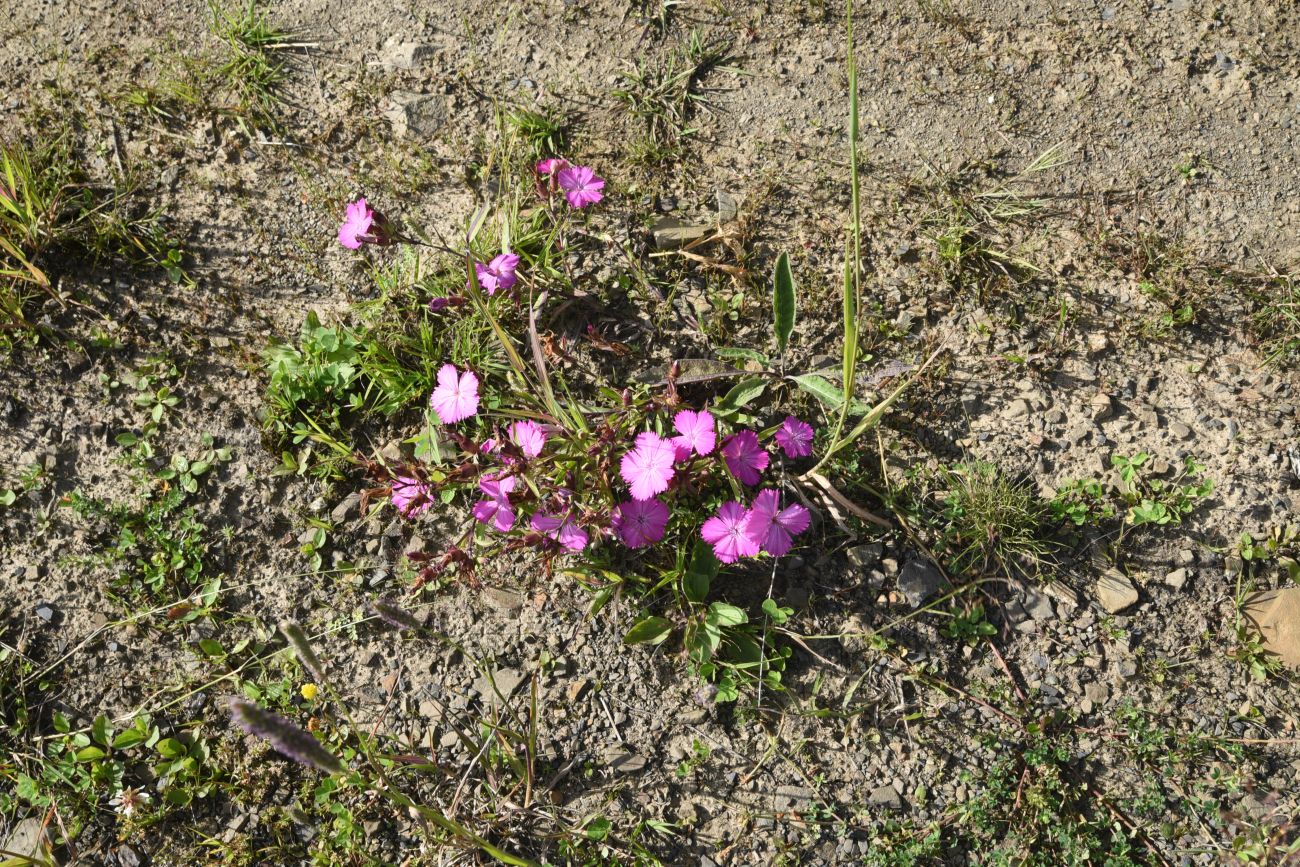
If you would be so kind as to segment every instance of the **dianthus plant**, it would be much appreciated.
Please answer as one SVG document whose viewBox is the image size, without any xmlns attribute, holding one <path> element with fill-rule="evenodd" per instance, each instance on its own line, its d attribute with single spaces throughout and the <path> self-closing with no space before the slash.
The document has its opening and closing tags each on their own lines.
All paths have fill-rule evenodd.
<svg viewBox="0 0 1300 867">
<path fill-rule="evenodd" d="M 408 555 L 421 566 L 419 585 L 451 571 L 473 578 L 477 566 L 497 555 L 534 558 L 548 576 L 558 560 L 567 559 L 570 574 L 616 576 L 653 573 L 674 577 L 686 610 L 685 645 L 697 671 L 710 678 L 712 656 L 727 629 L 739 629 L 748 621 L 740 608 L 707 600 L 709 582 L 719 565 L 774 560 L 792 551 L 811 524 L 810 511 L 787 496 L 785 470 L 812 453 L 814 428 L 793 416 L 772 416 L 766 429 L 737 425 L 735 412 L 716 412 L 705 398 L 688 402 L 678 389 L 679 371 L 673 366 L 660 386 L 586 388 L 566 383 L 558 400 L 536 330 L 535 290 L 541 279 L 529 266 L 544 255 L 522 248 L 480 261 L 464 252 L 464 285 L 433 299 L 425 313 L 437 327 L 451 328 L 471 317 L 491 329 L 509 366 L 504 372 L 442 358 L 427 399 L 428 428 L 420 460 L 396 465 L 368 464 L 402 519 L 453 521 L 460 527 L 442 552 Z M 567 230 L 579 219 L 589 220 L 605 199 L 605 182 L 590 169 L 556 158 L 535 165 L 532 194 L 542 199 L 543 243 L 568 249 L 593 234 Z M 340 235 L 366 242 L 365 232 L 348 230 Z"/>
</svg>

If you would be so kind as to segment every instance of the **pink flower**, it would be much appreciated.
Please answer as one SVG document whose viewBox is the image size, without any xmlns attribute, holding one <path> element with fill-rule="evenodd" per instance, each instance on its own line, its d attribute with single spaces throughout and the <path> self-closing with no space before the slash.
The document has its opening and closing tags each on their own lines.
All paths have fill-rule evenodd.
<svg viewBox="0 0 1300 867">
<path fill-rule="evenodd" d="M 476 276 L 480 287 L 489 295 L 493 295 L 497 290 L 506 291 L 513 287 L 517 281 L 516 270 L 521 258 L 516 254 L 501 254 L 492 259 L 489 264 L 475 263 Z"/>
<path fill-rule="evenodd" d="M 630 548 L 646 547 L 659 541 L 663 538 L 669 515 L 669 509 L 667 505 L 656 499 L 626 501 L 616 506 L 611 514 L 611 525 L 621 541 Z"/>
<path fill-rule="evenodd" d="M 682 410 L 674 416 L 674 427 L 680 435 L 672 439 L 678 454 L 678 460 L 683 460 L 693 452 L 702 456 L 712 453 L 716 445 L 716 435 L 714 419 L 708 411 Z"/>
<path fill-rule="evenodd" d="M 728 501 L 721 506 L 716 516 L 706 520 L 701 529 L 701 535 L 704 540 L 712 545 L 716 556 L 722 563 L 732 563 L 741 558 L 755 556 L 760 550 L 759 540 L 748 533 L 746 527 L 750 514 L 736 501 Z"/>
<path fill-rule="evenodd" d="M 811 455 L 814 432 L 812 427 L 806 423 L 793 416 L 787 416 L 780 428 L 776 432 L 775 439 L 787 456 L 792 459 Z"/>
<path fill-rule="evenodd" d="M 573 521 L 571 514 L 567 514 L 562 518 L 536 511 L 531 518 L 531 525 L 534 529 L 559 542 L 559 544 L 568 550 L 576 552 L 581 551 L 588 545 L 589 535 Z"/>
<path fill-rule="evenodd" d="M 472 511 L 473 517 L 482 523 L 490 524 L 500 531 L 507 532 L 513 527 L 516 517 L 508 497 L 515 487 L 516 481 L 515 476 L 507 476 L 499 479 L 492 476 L 484 476 L 479 483 L 480 490 L 489 498 L 475 504 Z"/>
<path fill-rule="evenodd" d="M 478 378 L 471 370 L 459 374 L 456 367 L 450 363 L 444 365 L 437 374 L 438 385 L 431 394 L 430 403 L 442 423 L 451 424 L 476 415 L 479 403 Z"/>
<path fill-rule="evenodd" d="M 780 510 L 779 494 L 776 490 L 766 489 L 757 494 L 751 507 L 745 531 L 748 536 L 758 540 L 762 550 L 778 557 L 788 552 L 792 546 L 792 536 L 800 534 L 807 529 L 810 523 L 810 516 L 806 508 L 797 504 L 792 504 Z"/>
<path fill-rule="evenodd" d="M 524 455 L 531 458 L 538 456 L 541 452 L 547 439 L 547 435 L 541 426 L 530 420 L 516 422 L 511 425 L 510 432 L 511 440 L 520 448 Z"/>
<path fill-rule="evenodd" d="M 569 162 L 562 158 L 557 157 L 542 160 L 537 163 L 535 167 L 535 172 L 540 175 L 545 176 L 549 176 L 554 174 L 560 170 L 570 166 Z"/>
<path fill-rule="evenodd" d="M 643 432 L 637 438 L 635 448 L 624 455 L 621 461 L 620 472 L 623 479 L 629 484 L 633 498 L 637 500 L 647 500 L 666 490 L 673 478 L 676 451 L 671 442 L 663 439 L 653 432 Z"/>
<path fill-rule="evenodd" d="M 428 484 L 415 477 L 398 475 L 393 479 L 391 491 L 391 502 L 403 518 L 414 519 L 427 511 L 433 504 L 432 494 Z"/>
<path fill-rule="evenodd" d="M 729 437 L 724 441 L 721 451 L 729 471 L 744 485 L 753 485 L 758 483 L 762 471 L 768 466 L 770 458 L 766 451 L 762 448 L 755 433 L 748 430 L 742 430 Z"/>
<path fill-rule="evenodd" d="M 584 166 L 566 166 L 558 171 L 556 178 L 560 188 L 565 191 L 568 203 L 572 208 L 580 209 L 600 201 L 603 197 L 601 191 L 605 184 L 604 180 L 595 175 L 591 168 Z"/>
<path fill-rule="evenodd" d="M 361 198 L 346 206 L 345 219 L 338 231 L 338 240 L 340 244 L 347 248 L 355 250 L 360 248 L 363 243 L 374 242 L 378 238 L 370 233 L 376 219 L 375 213 L 368 205 L 365 198 Z"/>
</svg>

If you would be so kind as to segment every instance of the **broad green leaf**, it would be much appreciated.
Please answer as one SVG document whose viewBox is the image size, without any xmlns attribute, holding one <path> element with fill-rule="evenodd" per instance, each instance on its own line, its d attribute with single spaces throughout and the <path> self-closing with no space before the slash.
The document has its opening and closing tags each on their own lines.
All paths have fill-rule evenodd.
<svg viewBox="0 0 1300 867">
<path fill-rule="evenodd" d="M 158 742 L 155 746 L 156 751 L 165 758 L 170 759 L 176 759 L 186 755 L 186 748 L 184 744 L 173 738 L 167 738 Z"/>
<path fill-rule="evenodd" d="M 720 563 L 714 554 L 711 546 L 702 539 L 696 539 L 690 564 L 683 577 L 683 590 L 688 600 L 694 603 L 703 603 L 707 597 L 712 581 L 718 574 Z"/>
<path fill-rule="evenodd" d="M 112 747 L 115 749 L 127 749 L 145 741 L 145 734 L 137 729 L 128 729 L 118 734 L 112 741 Z"/>
<path fill-rule="evenodd" d="M 624 644 L 631 645 L 642 643 L 659 644 L 668 638 L 672 630 L 672 623 L 664 617 L 649 615 L 635 623 L 624 637 Z"/>
<path fill-rule="evenodd" d="M 210 639 L 201 639 L 198 643 L 200 650 L 207 655 L 213 657 L 220 657 L 226 654 L 220 642 Z"/>
<path fill-rule="evenodd" d="M 77 751 L 76 756 L 76 760 L 80 762 L 94 761 L 102 758 L 106 756 L 105 750 L 96 746 L 87 746 Z"/>
<path fill-rule="evenodd" d="M 109 726 L 107 717 L 101 714 L 94 719 L 91 729 L 91 734 L 93 741 L 105 747 L 109 746 L 113 732 Z"/>
<path fill-rule="evenodd" d="M 723 347 L 714 350 L 716 356 L 722 359 L 730 361 L 753 361 L 765 367 L 769 365 L 769 359 L 762 353 L 752 349 L 740 347 Z"/>
<path fill-rule="evenodd" d="M 721 602 L 714 602 L 710 607 L 710 618 L 719 626 L 734 626 L 746 623 L 748 619 L 745 611 L 736 606 Z"/>
<path fill-rule="evenodd" d="M 777 259 L 773 280 L 773 307 L 775 335 L 779 349 L 783 354 L 787 347 L 789 339 L 793 331 L 796 311 L 796 297 L 793 277 L 787 253 L 782 253 Z"/>
<path fill-rule="evenodd" d="M 843 404 L 843 395 L 842 390 L 820 375 L 808 373 L 792 377 L 796 385 L 817 399 L 826 407 L 833 410 L 837 409 Z"/>
<path fill-rule="evenodd" d="M 712 408 L 715 415 L 725 418 L 730 416 L 762 395 L 767 388 L 767 379 L 762 377 L 748 377 L 738 383 L 719 401 Z"/>
</svg>

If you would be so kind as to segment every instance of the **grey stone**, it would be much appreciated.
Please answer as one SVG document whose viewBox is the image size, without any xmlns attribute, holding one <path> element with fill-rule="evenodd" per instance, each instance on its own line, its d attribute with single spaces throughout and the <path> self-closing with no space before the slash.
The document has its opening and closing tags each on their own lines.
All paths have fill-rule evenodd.
<svg viewBox="0 0 1300 867">
<path fill-rule="evenodd" d="M 1109 395 L 1102 392 L 1098 392 L 1089 400 L 1090 416 L 1094 421 L 1102 421 L 1112 416 L 1114 411 L 1113 403 Z"/>
<path fill-rule="evenodd" d="M 646 766 L 647 760 L 643 757 L 629 752 L 617 751 L 606 755 L 606 765 L 612 770 L 619 773 L 635 773 L 642 770 Z"/>
<path fill-rule="evenodd" d="M 1098 581 L 1096 590 L 1098 600 L 1104 609 L 1112 614 L 1119 613 L 1137 603 L 1139 598 L 1137 589 L 1130 579 L 1120 571 L 1112 568 L 1106 571 Z"/>
<path fill-rule="evenodd" d="M 35 613 L 38 618 L 47 623 L 52 622 L 55 614 L 55 610 L 49 603 L 42 603 L 35 608 Z"/>
<path fill-rule="evenodd" d="M 478 678 L 472 688 L 486 703 L 492 706 L 497 706 L 504 699 L 508 699 L 525 677 L 518 669 L 505 668 L 495 671 L 491 679 L 485 675 Z"/>
<path fill-rule="evenodd" d="M 1109 688 L 1106 684 L 1094 682 L 1086 685 L 1084 689 L 1085 699 L 1092 702 L 1096 707 L 1104 706 L 1109 698 Z"/>
<path fill-rule="evenodd" d="M 1185 568 L 1181 568 L 1168 572 L 1164 577 L 1164 583 L 1169 586 L 1175 589 L 1182 589 L 1186 583 L 1189 577 L 1189 570 Z"/>
<path fill-rule="evenodd" d="M 869 569 L 877 565 L 883 553 L 883 546 L 880 542 L 864 545 L 860 545 L 848 550 L 847 555 L 851 563 L 860 568 Z"/>
<path fill-rule="evenodd" d="M 875 788 L 869 796 L 869 803 L 874 806 L 897 810 L 901 810 L 904 805 L 901 797 L 893 785 L 885 784 Z"/>
<path fill-rule="evenodd" d="M 916 608 L 941 589 L 944 582 L 943 576 L 934 565 L 924 560 L 912 560 L 903 566 L 897 580 L 898 589 L 905 597 L 910 605 Z"/>
<path fill-rule="evenodd" d="M 400 42 L 387 46 L 381 58 L 381 63 L 387 70 L 410 69 L 415 67 L 436 54 L 436 47 L 431 45 L 413 42 Z"/>
<path fill-rule="evenodd" d="M 116 853 L 117 860 L 120 867 L 139 867 L 143 863 L 142 856 L 134 849 L 128 845 L 122 844 L 117 848 Z"/>
<path fill-rule="evenodd" d="M 331 512 L 330 516 L 333 523 L 337 525 L 345 522 L 349 517 L 358 507 L 360 502 L 361 496 L 359 492 L 352 492 L 336 505 Z"/>
<path fill-rule="evenodd" d="M 454 749 L 461 741 L 461 736 L 455 731 L 447 731 L 439 739 L 439 746 L 444 749 Z"/>
<path fill-rule="evenodd" d="M 721 189 L 716 189 L 715 196 L 719 222 L 725 223 L 735 219 L 738 215 L 739 199 L 736 195 Z"/>
<path fill-rule="evenodd" d="M 1045 593 L 1033 586 L 1025 586 L 1023 593 L 1022 603 L 1026 611 L 1033 620 L 1041 622 L 1052 619 L 1055 614 L 1050 600 Z"/>
<path fill-rule="evenodd" d="M 653 240 L 657 249 L 663 250 L 676 249 L 687 245 L 707 235 L 710 231 L 709 227 L 692 225 L 671 217 L 665 216 L 656 220 L 651 229 Z"/>
<path fill-rule="evenodd" d="M 42 856 L 42 850 L 47 848 L 49 842 L 44 832 L 44 825 L 39 817 L 29 817 L 18 822 L 4 844 L 3 848 L 6 852 L 24 856 Z M 44 861 L 44 857 L 39 860 Z"/>
<path fill-rule="evenodd" d="M 1192 432 L 1190 427 L 1180 422 L 1172 422 L 1169 426 L 1169 430 L 1172 435 L 1179 439 L 1186 439 L 1191 436 Z"/>
<path fill-rule="evenodd" d="M 817 796 L 814 791 L 805 787 L 787 785 L 777 787 L 774 798 L 774 805 L 777 811 L 789 810 L 797 806 L 811 802 Z"/>
<path fill-rule="evenodd" d="M 385 117 L 389 120 L 396 136 L 431 137 L 437 134 L 445 123 L 447 114 L 446 102 L 443 96 L 400 91 L 395 91 L 389 95 L 390 106 L 385 113 Z"/>
<path fill-rule="evenodd" d="M 1007 419 L 1016 419 L 1028 415 L 1030 411 L 1030 404 L 1024 399 L 1016 399 L 1009 404 L 1002 412 L 1002 416 Z"/>
</svg>

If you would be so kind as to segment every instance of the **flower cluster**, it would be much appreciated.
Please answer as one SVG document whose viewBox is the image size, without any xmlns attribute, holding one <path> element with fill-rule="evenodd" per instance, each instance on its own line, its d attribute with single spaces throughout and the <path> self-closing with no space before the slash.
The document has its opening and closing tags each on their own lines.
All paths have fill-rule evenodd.
<svg viewBox="0 0 1300 867">
<path fill-rule="evenodd" d="M 594 538 L 611 537 L 630 549 L 645 549 L 665 539 L 676 506 L 680 523 L 688 513 L 680 507 L 725 483 L 732 491 L 759 486 L 772 458 L 756 430 L 720 431 L 718 422 L 708 410 L 680 409 L 675 392 L 634 409 L 629 398 L 590 440 L 585 432 L 567 431 L 550 420 L 519 419 L 478 443 L 459 433 L 454 434 L 465 453 L 459 466 L 444 474 L 408 468 L 389 476 L 392 503 L 402 517 L 415 520 L 433 507 L 435 487 L 476 485 L 479 496 L 469 510 L 478 527 L 509 536 L 505 547 L 533 546 L 549 553 L 584 551 Z M 724 564 L 765 553 L 776 558 L 787 553 L 811 521 L 807 509 L 795 503 L 782 507 L 780 491 L 772 487 L 755 492 L 747 506 L 741 496 L 726 502 L 696 530 Z M 592 169 L 555 156 L 535 164 L 538 196 L 557 201 L 560 194 L 571 209 L 584 209 L 603 200 L 605 183 Z M 455 425 L 479 415 L 479 375 L 449 363 L 440 368 L 428 403 L 442 425 Z M 518 285 L 521 256 L 507 249 L 487 262 L 476 262 L 465 294 L 476 286 L 488 296 L 510 292 Z M 378 214 L 361 199 L 349 205 L 338 241 L 351 249 L 393 237 Z M 811 455 L 815 431 L 806 423 L 790 415 L 771 434 L 772 442 L 791 460 Z M 636 432 L 635 428 L 669 407 L 675 408 L 669 433 L 661 426 Z M 433 314 L 466 302 L 466 297 L 435 297 L 427 307 Z M 437 567 L 469 561 L 468 555 L 454 547 L 455 554 Z M 574 458 L 588 470 L 574 470 Z M 633 442 L 620 452 L 617 442 Z M 626 492 L 616 484 L 615 468 Z M 595 470 L 597 480 L 583 477 Z"/>
</svg>

